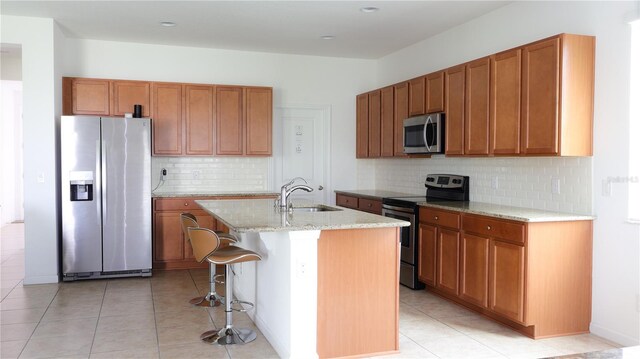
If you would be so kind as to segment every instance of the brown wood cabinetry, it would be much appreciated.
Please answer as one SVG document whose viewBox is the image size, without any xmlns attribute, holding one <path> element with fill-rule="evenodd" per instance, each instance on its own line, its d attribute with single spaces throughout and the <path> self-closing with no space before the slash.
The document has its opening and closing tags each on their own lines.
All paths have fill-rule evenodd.
<svg viewBox="0 0 640 359">
<path fill-rule="evenodd" d="M 418 276 L 420 281 L 431 287 L 436 287 L 436 263 L 437 241 L 437 227 L 424 223 L 419 223 L 419 238 L 418 243 L 419 247 Z"/>
<path fill-rule="evenodd" d="M 466 65 L 465 101 L 464 136 L 464 153 L 468 155 L 488 155 L 489 151 L 489 115 L 490 73 L 490 59 L 488 57 L 471 62 Z"/>
<path fill-rule="evenodd" d="M 520 222 L 485 216 L 423 207 L 420 211 L 419 241 L 420 245 L 419 276 L 434 292 L 508 325 L 524 334 L 535 338 L 583 333 L 588 332 L 590 323 L 591 293 L 592 221 L 532 222 Z"/>
<path fill-rule="evenodd" d="M 423 76 L 418 78 L 415 78 L 409 81 L 409 116 L 421 115 L 425 113 L 425 77 Z"/>
<path fill-rule="evenodd" d="M 153 118 L 152 122 L 153 128 L 153 153 L 157 155 L 183 155 L 183 129 L 182 102 L 183 98 L 182 85 L 173 83 L 152 83 L 152 108 Z"/>
<path fill-rule="evenodd" d="M 381 118 L 380 139 L 380 157 L 394 157 L 394 135 L 395 131 L 394 116 L 394 87 L 392 86 L 381 89 L 381 107 L 380 114 Z"/>
<path fill-rule="evenodd" d="M 522 47 L 522 66 L 522 133 L 521 150 L 523 154 L 540 155 L 591 156 L 592 150 L 595 37 L 563 34 Z"/>
<path fill-rule="evenodd" d="M 372 158 L 380 157 L 380 151 L 381 143 L 380 139 L 381 129 L 381 90 L 369 92 L 368 103 L 369 108 L 368 113 L 368 157 L 374 157 Z"/>
<path fill-rule="evenodd" d="M 243 155 L 243 150 L 243 92 L 241 87 L 227 86 L 218 86 L 216 89 L 216 155 Z"/>
<path fill-rule="evenodd" d="M 184 93 L 184 124 L 185 134 L 184 139 L 185 143 L 184 150 L 184 154 L 189 155 L 213 155 L 213 131 L 214 103 L 213 99 L 215 87 L 211 86 L 186 85 L 183 87 Z"/>
<path fill-rule="evenodd" d="M 464 136 L 465 128 L 464 124 L 465 112 L 465 66 L 462 65 L 445 70 L 445 107 L 446 117 L 445 154 L 450 155 L 460 155 L 464 154 Z"/>
<path fill-rule="evenodd" d="M 336 196 L 336 205 L 344 207 L 349 208 L 380 215 L 382 214 L 382 199 L 375 199 L 368 197 L 362 197 L 354 195 L 348 195 L 337 193 Z"/>
<path fill-rule="evenodd" d="M 143 81 L 131 81 L 117 80 L 111 82 L 111 105 L 110 116 L 123 116 L 127 113 L 133 114 L 134 110 L 134 105 L 138 104 L 142 106 L 142 117 L 150 117 L 151 111 L 151 83 Z"/>
<path fill-rule="evenodd" d="M 368 150 L 369 146 L 368 142 L 369 136 L 369 106 L 368 99 L 369 95 L 367 93 L 356 96 L 356 136 L 356 158 L 364 158 L 368 157 Z"/>
<path fill-rule="evenodd" d="M 245 149 L 244 154 L 250 156 L 272 156 L 272 116 L 273 110 L 272 89 L 264 87 L 244 87 L 245 103 L 244 107 L 245 127 Z"/>
<path fill-rule="evenodd" d="M 404 150 L 404 125 L 403 123 L 404 119 L 408 118 L 409 94 L 409 85 L 407 81 L 394 86 L 394 156 L 399 157 L 406 157 Z"/>
<path fill-rule="evenodd" d="M 439 71 L 425 76 L 426 95 L 425 108 L 425 113 L 441 112 L 445 110 L 445 103 L 444 98 L 445 94 L 444 89 L 444 71 Z"/>
<path fill-rule="evenodd" d="M 521 90 L 522 86 L 521 75 L 521 48 L 497 54 L 492 56 L 491 63 L 490 124 L 490 153 L 494 155 L 517 155 L 520 151 L 520 136 Z"/>
<path fill-rule="evenodd" d="M 109 80 L 99 79 L 71 78 L 64 77 L 63 80 L 63 115 L 99 115 L 108 116 L 110 113 L 110 84 Z"/>
</svg>

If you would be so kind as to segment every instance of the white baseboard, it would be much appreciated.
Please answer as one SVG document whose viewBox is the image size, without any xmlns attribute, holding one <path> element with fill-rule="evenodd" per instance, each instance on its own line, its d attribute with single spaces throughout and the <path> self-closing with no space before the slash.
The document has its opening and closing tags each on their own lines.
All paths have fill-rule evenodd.
<svg viewBox="0 0 640 359">
<path fill-rule="evenodd" d="M 26 285 L 45 284 L 58 283 L 59 279 L 58 275 L 53 275 L 55 276 L 31 276 L 29 277 L 25 276 L 23 283 Z"/>
<path fill-rule="evenodd" d="M 604 327 L 595 323 L 591 323 L 590 328 L 591 333 L 612 342 L 617 343 L 623 346 L 631 346 L 640 345 L 640 338 L 637 337 L 635 338 L 626 334 Z"/>
<path fill-rule="evenodd" d="M 287 348 L 278 340 L 277 333 L 273 333 L 264 321 L 260 317 L 259 315 L 256 315 L 254 321 L 256 325 L 260 330 L 267 340 L 278 354 L 282 358 L 289 358 L 291 357 L 289 349 Z"/>
</svg>

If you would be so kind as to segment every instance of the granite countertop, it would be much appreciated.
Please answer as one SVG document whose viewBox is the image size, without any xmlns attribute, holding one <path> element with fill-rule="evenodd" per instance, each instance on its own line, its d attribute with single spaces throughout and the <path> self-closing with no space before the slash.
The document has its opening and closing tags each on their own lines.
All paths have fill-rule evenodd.
<svg viewBox="0 0 640 359">
<path fill-rule="evenodd" d="M 523 222 L 550 222 L 565 221 L 594 220 L 594 216 L 542 210 L 518 207 L 478 202 L 437 201 L 439 202 L 425 202 L 417 203 L 421 206 L 431 207 L 487 216 Z"/>
<path fill-rule="evenodd" d="M 335 190 L 334 193 L 339 194 L 350 195 L 365 198 L 376 200 L 380 200 L 386 197 L 413 197 L 422 195 L 424 194 L 412 194 L 380 190 Z"/>
<path fill-rule="evenodd" d="M 223 201 L 207 200 L 197 200 L 196 203 L 227 226 L 237 232 L 263 232 L 286 231 L 317 230 L 347 229 L 368 228 L 399 227 L 410 226 L 409 222 L 340 207 L 338 211 L 312 212 L 287 212 L 281 213 L 278 208 L 274 208 L 274 199 L 246 199 L 242 200 L 227 200 Z M 292 206 L 296 207 L 295 200 Z M 309 206 L 306 202 L 303 206 Z"/>
<path fill-rule="evenodd" d="M 186 197 L 249 197 L 266 196 L 277 197 L 280 193 L 272 192 L 258 192 L 246 191 L 242 192 L 238 191 L 165 191 L 159 191 L 151 193 L 153 198 L 163 198 Z"/>
</svg>

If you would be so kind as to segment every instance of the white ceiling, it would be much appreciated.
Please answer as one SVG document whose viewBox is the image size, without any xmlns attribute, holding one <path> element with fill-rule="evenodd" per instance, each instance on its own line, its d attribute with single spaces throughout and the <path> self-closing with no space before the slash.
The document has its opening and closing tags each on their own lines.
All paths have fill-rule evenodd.
<svg viewBox="0 0 640 359">
<path fill-rule="evenodd" d="M 1 0 L 0 7 L 1 14 L 10 15 L 53 18 L 60 25 L 67 37 L 158 44 L 295 54 L 374 59 L 381 57 L 492 11 L 509 3 L 505 1 L 257 1 L 12 1 Z M 373 13 L 363 13 L 359 9 L 366 6 L 375 6 L 381 10 Z M 178 25 L 170 28 L 160 26 L 161 21 L 173 21 Z M 324 34 L 337 37 L 332 40 L 320 39 Z"/>
</svg>

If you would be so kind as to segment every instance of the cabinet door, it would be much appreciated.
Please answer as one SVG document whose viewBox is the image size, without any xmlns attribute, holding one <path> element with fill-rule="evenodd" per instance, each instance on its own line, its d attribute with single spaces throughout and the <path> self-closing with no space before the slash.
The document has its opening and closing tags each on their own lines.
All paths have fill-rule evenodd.
<svg viewBox="0 0 640 359">
<path fill-rule="evenodd" d="M 490 58 L 488 57 L 467 64 L 466 69 L 466 83 L 465 87 L 466 91 L 465 104 L 465 147 L 464 152 L 468 155 L 488 155 L 489 151 L 489 115 L 490 73 Z"/>
<path fill-rule="evenodd" d="M 380 157 L 380 148 L 381 140 L 380 142 L 381 126 L 381 92 L 378 90 L 369 93 L 368 105 L 369 107 L 368 113 L 369 117 L 368 132 L 368 158 L 375 158 Z"/>
<path fill-rule="evenodd" d="M 214 104 L 213 97 L 215 88 L 211 86 L 184 85 L 185 103 L 185 118 L 185 154 L 190 155 L 213 155 L 213 130 Z"/>
<path fill-rule="evenodd" d="M 243 91 L 242 87 L 216 86 L 216 155 L 243 155 Z"/>
<path fill-rule="evenodd" d="M 419 77 L 409 81 L 409 116 L 421 115 L 425 113 L 425 77 Z"/>
<path fill-rule="evenodd" d="M 113 116 L 124 116 L 125 113 L 134 113 L 134 105 L 138 104 L 142 106 L 142 117 L 148 117 L 151 115 L 150 108 L 150 89 L 151 85 L 149 82 L 139 81 L 119 81 L 112 81 L 112 91 L 111 114 Z"/>
<path fill-rule="evenodd" d="M 356 102 L 356 158 L 364 158 L 368 157 L 369 121 L 369 116 L 368 93 L 357 95 Z"/>
<path fill-rule="evenodd" d="M 185 242 L 183 236 L 179 212 L 155 212 L 154 242 L 154 262 L 178 261 L 184 259 L 184 252 Z"/>
<path fill-rule="evenodd" d="M 445 107 L 444 96 L 444 72 L 440 71 L 440 72 L 433 73 L 426 76 L 426 107 L 425 112 L 427 113 L 440 112 L 444 111 Z"/>
<path fill-rule="evenodd" d="M 92 79 L 72 79 L 72 114 L 79 115 L 103 115 L 108 116 L 110 113 L 110 84 L 108 80 Z"/>
<path fill-rule="evenodd" d="M 392 86 L 381 89 L 381 132 L 380 134 L 381 150 L 380 156 L 384 157 L 394 157 L 394 87 Z"/>
<path fill-rule="evenodd" d="M 490 250 L 489 309 L 498 314 L 515 321 L 522 323 L 524 322 L 524 246 L 504 242 L 491 239 Z"/>
<path fill-rule="evenodd" d="M 490 153 L 497 155 L 515 155 L 520 153 L 520 124 L 521 102 L 521 50 L 517 49 L 492 56 L 491 62 L 490 127 Z"/>
<path fill-rule="evenodd" d="M 394 156 L 399 157 L 405 157 L 404 148 L 404 127 L 403 123 L 404 119 L 408 118 L 408 81 L 394 86 Z"/>
<path fill-rule="evenodd" d="M 558 154 L 559 146 L 558 139 L 559 127 L 559 50 L 560 38 L 555 38 L 524 47 L 523 53 L 522 117 L 522 134 L 521 151 L 525 154 L 542 154 L 553 155 Z"/>
<path fill-rule="evenodd" d="M 270 156 L 272 153 L 272 115 L 273 111 L 272 88 L 248 87 L 245 91 L 245 154 L 253 156 Z"/>
<path fill-rule="evenodd" d="M 336 205 L 353 209 L 358 209 L 359 204 L 358 202 L 358 198 L 356 197 L 339 194 L 336 194 Z"/>
<path fill-rule="evenodd" d="M 445 147 L 445 154 L 450 155 L 460 155 L 464 154 L 464 107 L 465 103 L 464 99 L 465 95 L 465 66 L 461 65 L 447 70 L 445 74 L 445 102 L 446 122 L 445 130 L 446 134 Z"/>
<path fill-rule="evenodd" d="M 459 292 L 459 232 L 445 229 L 441 227 L 438 228 L 437 253 L 437 287 L 441 290 L 457 296 Z"/>
<path fill-rule="evenodd" d="M 153 83 L 152 86 L 153 119 L 152 123 L 153 127 L 153 151 L 154 155 L 183 155 L 183 137 L 182 128 L 183 124 L 182 117 L 182 85 L 174 83 Z"/>
<path fill-rule="evenodd" d="M 475 236 L 467 233 L 463 233 L 461 242 L 460 297 L 466 301 L 481 307 L 487 308 L 488 288 L 489 243 L 489 238 Z"/>
<path fill-rule="evenodd" d="M 420 254 L 418 262 L 418 274 L 420 281 L 431 287 L 436 287 L 436 257 L 437 227 L 431 225 L 420 223 L 419 226 L 419 252 Z"/>
</svg>

